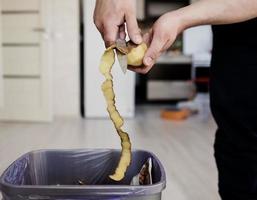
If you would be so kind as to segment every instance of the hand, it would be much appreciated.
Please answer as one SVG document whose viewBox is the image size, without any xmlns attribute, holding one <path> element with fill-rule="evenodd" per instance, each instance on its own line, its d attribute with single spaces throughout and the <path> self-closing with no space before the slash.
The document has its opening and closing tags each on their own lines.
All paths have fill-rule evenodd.
<svg viewBox="0 0 257 200">
<path fill-rule="evenodd" d="M 149 47 L 144 57 L 143 64 L 144 62 L 144 67 L 132 68 L 130 67 L 129 69 L 135 72 L 144 74 L 148 73 L 153 66 L 159 56 L 171 46 L 174 42 L 178 34 L 182 33 L 181 24 L 179 21 L 179 19 L 176 15 L 174 11 L 169 13 L 165 14 L 158 19 L 154 24 L 152 28 L 149 32 L 145 34 L 143 40 L 147 43 Z"/>
<path fill-rule="evenodd" d="M 94 13 L 94 22 L 97 28 L 101 34 L 106 46 L 107 47 L 115 43 L 116 39 L 119 38 L 125 39 L 126 35 L 125 30 L 125 21 L 127 28 L 128 34 L 130 38 L 134 43 L 139 44 L 143 41 L 141 35 L 140 30 L 137 23 L 136 16 L 136 7 L 135 2 L 137 1 L 131 0 L 97 0 Z"/>
</svg>

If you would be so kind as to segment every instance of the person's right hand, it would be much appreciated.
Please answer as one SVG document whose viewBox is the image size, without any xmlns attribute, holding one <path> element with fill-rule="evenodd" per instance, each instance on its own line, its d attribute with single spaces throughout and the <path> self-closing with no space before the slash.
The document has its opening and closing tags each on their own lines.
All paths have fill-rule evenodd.
<svg viewBox="0 0 257 200">
<path fill-rule="evenodd" d="M 170 12 L 161 16 L 154 24 L 150 31 L 144 35 L 144 42 L 149 45 L 148 49 L 145 54 L 143 61 L 143 66 L 135 68 L 136 67 L 130 67 L 129 69 L 135 72 L 145 74 L 149 72 L 154 65 L 156 61 L 162 53 L 166 51 L 174 42 L 177 36 L 181 33 L 184 28 L 183 29 L 183 24 L 180 19 L 176 12 Z"/>
<path fill-rule="evenodd" d="M 134 43 L 139 44 L 143 41 L 141 35 L 140 30 L 137 23 L 136 16 L 136 6 L 134 0 L 96 0 L 96 4 L 94 14 L 94 22 L 97 28 L 101 34 L 106 46 L 107 47 L 115 43 L 116 39 L 119 38 L 125 39 L 126 35 L 125 30 L 125 21 L 126 23 L 127 29 L 129 37 Z"/>
</svg>

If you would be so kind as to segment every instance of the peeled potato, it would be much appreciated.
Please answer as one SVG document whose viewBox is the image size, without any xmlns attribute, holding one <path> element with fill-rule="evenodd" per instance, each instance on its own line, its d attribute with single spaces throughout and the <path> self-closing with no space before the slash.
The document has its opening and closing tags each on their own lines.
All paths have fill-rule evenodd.
<svg viewBox="0 0 257 200">
<path fill-rule="evenodd" d="M 115 104 L 115 94 L 113 88 L 113 83 L 111 71 L 113 65 L 115 61 L 115 57 L 114 50 L 115 46 L 111 46 L 105 51 L 101 59 L 100 68 L 100 72 L 105 76 L 105 80 L 102 85 L 102 91 L 106 100 L 107 106 L 107 110 L 112 121 L 121 140 L 121 144 L 122 148 L 121 155 L 119 162 L 114 174 L 109 176 L 112 180 L 118 181 L 122 180 L 124 177 L 128 167 L 130 164 L 132 155 L 131 154 L 131 143 L 128 134 L 121 129 L 124 123 L 123 119 L 117 110 Z M 121 50 L 117 49 L 122 53 L 127 53 L 128 65 L 133 66 L 141 66 L 144 55 L 147 48 L 146 44 L 143 43 L 137 46 L 131 43 L 128 43 L 128 53 L 126 49 Z"/>
<path fill-rule="evenodd" d="M 137 67 L 142 65 L 143 63 L 143 58 L 147 49 L 147 45 L 144 43 L 141 44 L 137 46 L 133 47 L 133 45 L 130 46 L 132 46 L 128 54 L 127 55 L 127 61 L 128 65 Z"/>
</svg>

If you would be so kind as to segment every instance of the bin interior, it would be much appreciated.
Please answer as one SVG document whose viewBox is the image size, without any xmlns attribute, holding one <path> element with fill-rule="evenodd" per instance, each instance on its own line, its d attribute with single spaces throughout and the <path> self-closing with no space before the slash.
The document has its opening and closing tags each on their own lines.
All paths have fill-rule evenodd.
<svg viewBox="0 0 257 200">
<path fill-rule="evenodd" d="M 152 157 L 153 165 L 152 172 L 153 184 L 158 183 L 161 179 L 162 174 L 159 163 L 151 153 L 143 151 L 132 151 L 132 162 L 126 174 L 126 176 L 122 181 L 118 182 L 112 181 L 108 176 L 114 172 L 120 157 L 120 151 L 116 150 L 72 150 L 74 151 L 66 150 L 44 150 L 42 151 L 37 151 L 26 154 L 14 162 L 5 172 L 3 176 L 4 178 L 4 182 L 15 185 L 78 185 L 79 180 L 83 181 L 86 185 L 129 185 L 132 178 L 137 174 L 138 174 L 142 166 L 147 161 L 148 157 Z"/>
</svg>

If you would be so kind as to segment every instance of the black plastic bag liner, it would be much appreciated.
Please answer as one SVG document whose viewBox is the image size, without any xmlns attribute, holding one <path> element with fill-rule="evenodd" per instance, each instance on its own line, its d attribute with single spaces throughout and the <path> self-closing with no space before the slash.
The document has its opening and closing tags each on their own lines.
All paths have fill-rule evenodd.
<svg viewBox="0 0 257 200">
<path fill-rule="evenodd" d="M 30 152 L 24 155 L 18 159 L 7 168 L 0 178 L 0 188 L 4 200 L 37 199 L 59 199 L 108 200 L 160 200 L 162 191 L 165 187 L 166 183 L 165 172 L 160 162 L 154 154 L 146 151 L 136 150 L 132 151 L 132 162 L 126 174 L 126 177 L 120 182 L 112 181 L 108 176 L 114 172 L 119 160 L 120 154 L 120 150 L 101 149 L 85 149 L 83 150 L 42 150 Z M 140 169 L 150 156 L 152 158 L 153 166 L 152 170 L 153 184 L 141 186 L 130 186 L 131 179 L 139 173 Z M 86 185 L 79 185 L 78 182 L 82 182 Z"/>
</svg>

